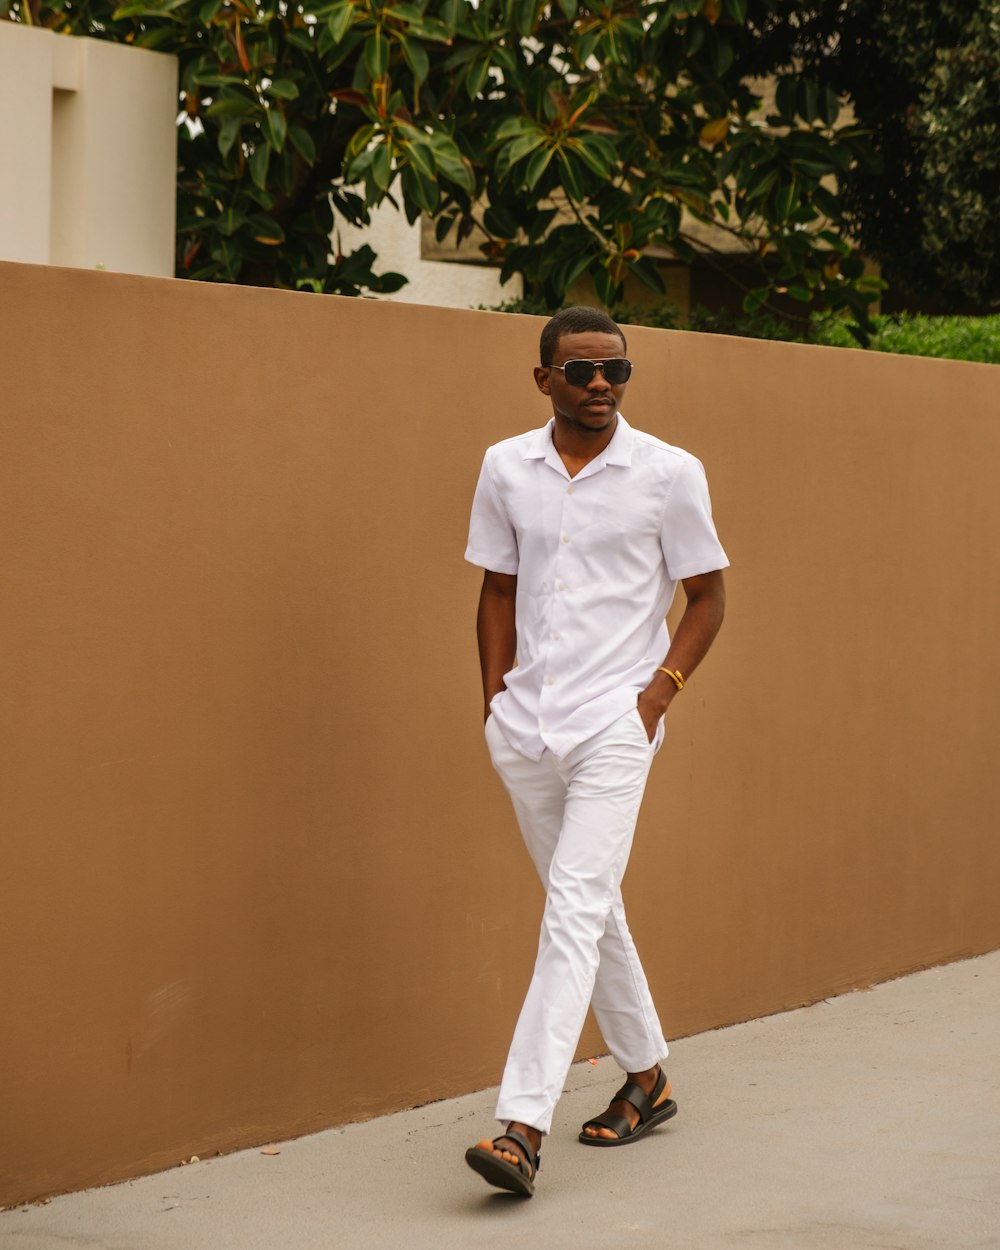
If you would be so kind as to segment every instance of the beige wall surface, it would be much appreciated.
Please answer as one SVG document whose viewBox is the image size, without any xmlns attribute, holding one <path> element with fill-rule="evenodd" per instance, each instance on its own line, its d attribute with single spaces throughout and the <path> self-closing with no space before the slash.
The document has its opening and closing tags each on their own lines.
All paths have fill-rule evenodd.
<svg viewBox="0 0 1000 1250">
<path fill-rule="evenodd" d="M 532 962 L 541 897 L 483 745 L 473 622 L 480 574 L 462 561 L 470 499 L 485 445 L 547 419 L 530 374 L 540 322 L 532 318 L 0 264 L 0 301 L 7 326 L 0 392 L 0 534 L 4 587 L 0 610 L 0 808 L 4 868 L 0 909 L 0 1204 L 174 1165 L 182 1158 L 295 1135 L 495 1082 Z M 670 1036 L 689 1034 L 1000 945 L 1000 647 L 1000 533 L 998 369 L 643 329 L 628 335 L 637 367 L 624 410 L 632 423 L 691 450 L 707 463 L 720 532 L 732 558 L 729 617 L 714 651 L 672 709 L 665 746 L 655 765 L 625 888 L 635 934 Z M 581 1053 L 601 1047 L 589 1029 Z"/>
</svg>

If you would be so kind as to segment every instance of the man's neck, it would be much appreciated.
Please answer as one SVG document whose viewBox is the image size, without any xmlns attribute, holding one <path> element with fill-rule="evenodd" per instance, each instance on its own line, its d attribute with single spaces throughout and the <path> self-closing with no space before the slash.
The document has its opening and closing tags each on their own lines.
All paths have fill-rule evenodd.
<svg viewBox="0 0 1000 1250">
<path fill-rule="evenodd" d="M 579 471 L 604 451 L 612 440 L 616 431 L 618 418 L 616 413 L 614 421 L 605 429 L 592 431 L 580 429 L 561 421 L 556 416 L 552 434 L 553 445 L 571 476 L 575 476 Z"/>
</svg>

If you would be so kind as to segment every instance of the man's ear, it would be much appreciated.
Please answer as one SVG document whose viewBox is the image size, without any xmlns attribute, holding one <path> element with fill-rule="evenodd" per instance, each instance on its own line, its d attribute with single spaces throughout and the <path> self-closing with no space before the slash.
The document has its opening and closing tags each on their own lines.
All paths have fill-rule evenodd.
<svg viewBox="0 0 1000 1250">
<path fill-rule="evenodd" d="M 546 395 L 550 394 L 549 379 L 549 368 L 539 366 L 534 368 L 534 379 L 539 390 Z"/>
</svg>

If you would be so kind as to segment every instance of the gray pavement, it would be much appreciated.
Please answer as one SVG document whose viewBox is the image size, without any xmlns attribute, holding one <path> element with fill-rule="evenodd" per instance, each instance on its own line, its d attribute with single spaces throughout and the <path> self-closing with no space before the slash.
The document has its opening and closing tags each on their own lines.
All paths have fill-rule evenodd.
<svg viewBox="0 0 1000 1250">
<path fill-rule="evenodd" d="M 631 1147 L 600 1151 L 576 1144 L 577 1124 L 602 1107 L 619 1079 L 611 1060 L 574 1065 L 544 1157 L 535 1198 L 527 1202 L 489 1189 L 461 1160 L 465 1147 L 491 1130 L 493 1090 L 284 1143 L 276 1156 L 253 1150 L 0 1214 L 2 1250 L 264 1250 L 439 1250 L 526 1246 L 558 1250 L 669 1246 L 689 1250 L 952 1250 L 1000 1247 L 1000 951 L 788 1012 L 675 1042 L 668 1065 L 680 1113 L 670 1123 Z"/>
</svg>

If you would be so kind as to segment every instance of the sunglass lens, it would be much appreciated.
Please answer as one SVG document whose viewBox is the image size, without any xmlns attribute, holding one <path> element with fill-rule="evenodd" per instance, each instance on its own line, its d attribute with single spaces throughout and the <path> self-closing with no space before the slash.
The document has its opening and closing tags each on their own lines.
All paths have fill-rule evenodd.
<svg viewBox="0 0 1000 1250">
<path fill-rule="evenodd" d="M 606 380 L 613 385 L 621 385 L 628 381 L 631 371 L 631 362 L 623 358 L 616 358 L 605 361 L 603 365 L 603 373 Z"/>
<path fill-rule="evenodd" d="M 564 367 L 564 376 L 567 383 L 572 386 L 581 387 L 587 385 L 595 375 L 596 369 L 594 364 L 588 360 L 573 360 L 566 363 Z"/>
</svg>

